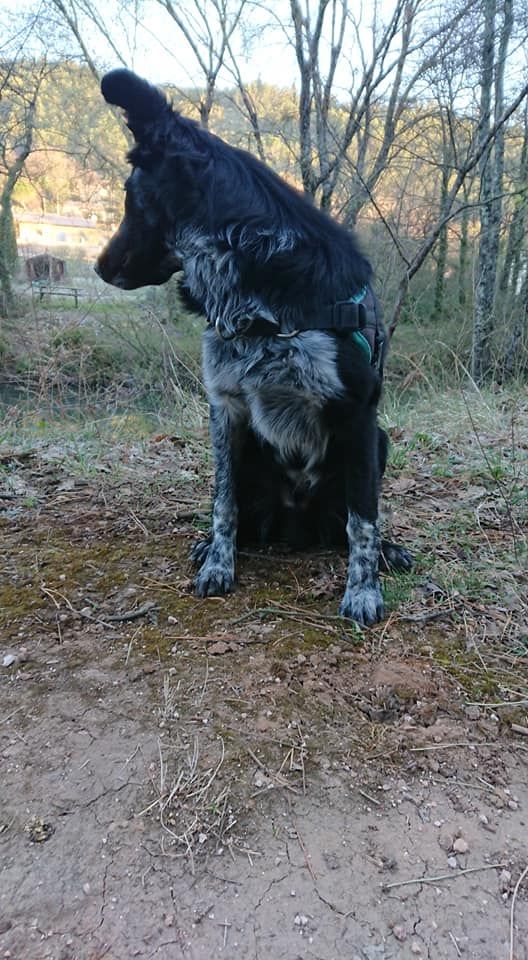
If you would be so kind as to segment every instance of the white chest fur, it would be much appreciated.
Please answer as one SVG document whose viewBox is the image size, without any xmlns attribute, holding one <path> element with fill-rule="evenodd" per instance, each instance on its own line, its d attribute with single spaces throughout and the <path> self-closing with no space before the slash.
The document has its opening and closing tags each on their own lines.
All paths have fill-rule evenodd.
<svg viewBox="0 0 528 960">
<path fill-rule="evenodd" d="M 210 329 L 204 335 L 204 378 L 211 402 L 227 409 L 233 420 L 244 420 L 249 423 L 256 434 L 271 445 L 282 464 L 301 463 L 305 469 L 312 470 L 324 457 L 328 439 L 322 415 L 323 407 L 328 400 L 343 393 L 343 386 L 338 374 L 335 342 L 331 336 L 319 331 L 306 331 L 290 339 L 269 338 L 241 338 L 224 342 Z"/>
</svg>

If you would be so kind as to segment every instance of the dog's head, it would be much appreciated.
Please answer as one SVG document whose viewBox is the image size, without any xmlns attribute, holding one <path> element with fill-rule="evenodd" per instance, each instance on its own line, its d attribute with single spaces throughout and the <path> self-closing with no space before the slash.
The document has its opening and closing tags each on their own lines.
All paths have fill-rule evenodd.
<svg viewBox="0 0 528 960">
<path fill-rule="evenodd" d="M 125 186 L 125 212 L 121 224 L 98 258 L 95 269 L 101 278 L 112 285 L 125 289 L 133 289 L 144 286 L 163 284 L 172 274 L 181 269 L 182 264 L 170 250 L 169 219 L 164 200 L 163 182 L 166 164 L 166 143 L 173 116 L 172 108 L 160 91 L 127 69 L 117 69 L 105 75 L 100 86 L 107 103 L 121 107 L 125 112 L 128 124 L 137 144 L 128 156 L 133 168 Z"/>
</svg>

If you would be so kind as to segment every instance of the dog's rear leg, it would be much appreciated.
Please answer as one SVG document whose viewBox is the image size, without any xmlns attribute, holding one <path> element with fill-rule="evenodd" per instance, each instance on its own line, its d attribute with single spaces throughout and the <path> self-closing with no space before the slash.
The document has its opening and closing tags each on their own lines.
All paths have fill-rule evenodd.
<svg viewBox="0 0 528 960">
<path fill-rule="evenodd" d="M 380 570 L 384 571 L 409 572 L 413 566 L 413 556 L 408 550 L 400 545 L 384 539 L 381 541 L 380 564 Z"/>
<path fill-rule="evenodd" d="M 340 614 L 361 624 L 370 625 L 382 619 L 384 611 L 379 575 L 380 537 L 378 526 L 378 506 L 380 479 L 378 455 L 378 442 L 375 405 L 364 408 L 345 418 L 344 422 L 352 423 L 352 428 L 347 437 L 345 447 L 346 497 L 348 518 L 346 528 L 349 547 L 349 557 L 346 589 L 339 610 Z"/>
<path fill-rule="evenodd" d="M 215 488 L 211 536 L 201 549 L 199 543 L 193 551 L 193 559 L 199 562 L 203 560 L 202 565 L 194 581 L 196 593 L 202 597 L 220 595 L 230 592 L 233 588 L 235 576 L 235 560 L 238 512 L 236 500 L 235 472 L 242 441 L 242 427 L 232 422 L 226 408 L 219 404 L 212 404 L 210 410 L 210 428 L 215 464 Z"/>
<path fill-rule="evenodd" d="M 400 545 L 384 539 L 381 541 L 380 564 L 381 571 L 392 571 L 407 572 L 413 567 L 413 558 L 410 552 L 404 547 Z M 387 433 L 378 427 L 378 452 L 380 477 L 383 477 L 387 463 L 389 448 L 389 439 Z"/>
</svg>

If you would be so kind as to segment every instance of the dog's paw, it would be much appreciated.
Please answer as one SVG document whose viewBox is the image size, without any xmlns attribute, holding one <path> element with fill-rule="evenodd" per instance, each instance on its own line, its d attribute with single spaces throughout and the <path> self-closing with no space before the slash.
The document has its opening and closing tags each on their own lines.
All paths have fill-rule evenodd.
<svg viewBox="0 0 528 960">
<path fill-rule="evenodd" d="M 351 619 L 362 625 L 369 626 L 380 621 L 384 615 L 384 604 L 379 582 L 371 585 L 360 585 L 353 587 L 347 587 L 339 608 L 340 615 L 346 618 Z"/>
<path fill-rule="evenodd" d="M 224 565 L 212 563 L 206 561 L 195 578 L 194 582 L 194 586 L 196 594 L 201 597 L 222 596 L 232 591 L 234 587 L 234 570 L 230 567 Z"/>
<path fill-rule="evenodd" d="M 211 538 L 210 536 L 206 539 L 195 542 L 190 551 L 189 558 L 192 563 L 197 566 L 201 566 L 206 560 L 211 544 Z"/>
<path fill-rule="evenodd" d="M 407 572 L 413 567 L 413 557 L 409 551 L 403 547 L 386 540 L 382 540 L 380 555 L 380 569 L 384 571 L 392 570 L 393 571 Z"/>
</svg>

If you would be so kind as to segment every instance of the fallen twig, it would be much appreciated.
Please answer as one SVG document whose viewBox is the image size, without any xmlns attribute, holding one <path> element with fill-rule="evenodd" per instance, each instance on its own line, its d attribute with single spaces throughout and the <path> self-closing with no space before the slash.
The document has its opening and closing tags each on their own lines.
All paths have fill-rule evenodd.
<svg viewBox="0 0 528 960">
<path fill-rule="evenodd" d="M 297 839 L 305 860 L 305 864 L 309 872 L 315 885 L 317 878 L 315 871 L 311 862 L 311 858 L 308 853 L 301 834 L 298 829 L 296 821 L 294 820 Z"/>
<path fill-rule="evenodd" d="M 381 802 L 364 791 L 360 789 L 358 789 L 358 793 L 364 798 L 375 805 L 380 806 Z"/>
<path fill-rule="evenodd" d="M 462 742 L 453 742 L 445 744 L 435 744 L 412 748 L 409 748 L 409 752 L 424 752 L 455 748 L 460 747 L 477 747 L 496 746 L 498 741 L 486 741 L 482 742 L 474 741 L 464 741 Z"/>
<path fill-rule="evenodd" d="M 450 617 L 456 614 L 457 611 L 453 607 L 445 609 L 425 612 L 423 614 L 407 615 L 398 615 L 394 618 L 396 622 L 402 621 L 407 622 L 414 622 L 418 623 L 431 621 L 445 617 Z"/>
<path fill-rule="evenodd" d="M 278 617 L 310 627 L 317 627 L 335 635 L 338 633 L 340 637 L 354 644 L 356 637 L 360 639 L 363 635 L 362 628 L 352 620 L 347 621 L 341 615 L 326 614 L 309 610 L 303 610 L 285 605 L 276 605 L 252 610 L 231 621 L 231 626 L 252 618 L 262 618 L 268 616 Z M 353 638 L 349 635 L 353 633 Z"/>
<path fill-rule="evenodd" d="M 467 702 L 465 706 L 473 706 L 484 707 L 492 709 L 498 709 L 503 707 L 524 706 L 528 706 L 528 698 L 524 698 L 516 701 L 503 701 L 494 703 L 484 702 Z"/>
<path fill-rule="evenodd" d="M 516 899 L 520 886 L 525 878 L 528 874 L 528 865 L 527 865 L 518 879 L 513 892 L 510 913 L 510 947 L 509 960 L 514 960 L 514 915 Z"/>
<path fill-rule="evenodd" d="M 52 591 L 41 583 L 40 588 L 42 593 L 50 599 L 51 599 L 57 610 L 61 609 L 59 604 L 56 599 L 56 595 L 63 600 L 70 612 L 77 616 L 110 628 L 110 623 L 98 617 L 92 615 L 85 611 L 75 609 L 67 597 L 58 591 Z"/>
<path fill-rule="evenodd" d="M 281 775 L 280 772 L 276 773 L 270 771 L 254 753 L 248 745 L 246 748 L 249 754 L 254 761 L 264 772 L 267 778 L 272 781 L 275 781 L 277 786 L 284 788 L 296 795 L 298 795 L 298 791 L 287 782 L 286 778 Z"/>
<path fill-rule="evenodd" d="M 501 863 L 492 864 L 469 868 L 431 877 L 416 878 L 382 885 L 382 890 L 385 892 L 391 889 L 412 884 L 429 883 L 433 883 L 444 880 L 449 880 L 457 878 L 461 876 L 477 872 L 501 868 L 505 868 L 505 864 Z"/>
<path fill-rule="evenodd" d="M 528 736 L 528 727 L 515 723 L 511 723 L 511 731 L 520 734 L 524 736 Z"/>
<path fill-rule="evenodd" d="M 449 931 L 449 936 L 456 950 L 458 956 L 462 956 L 462 953 L 460 949 L 456 939 L 453 935 L 451 931 Z"/>
<path fill-rule="evenodd" d="M 137 619 L 152 611 L 157 605 L 154 601 L 147 601 L 139 607 L 133 609 L 122 613 L 123 614 L 116 614 L 108 615 L 106 619 L 109 622 L 123 622 Z"/>
<path fill-rule="evenodd" d="M 2 724 L 9 721 L 13 717 L 23 709 L 22 707 L 18 707 L 13 711 L 9 714 L 0 719 L 0 724 Z"/>
</svg>

